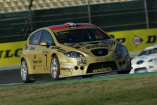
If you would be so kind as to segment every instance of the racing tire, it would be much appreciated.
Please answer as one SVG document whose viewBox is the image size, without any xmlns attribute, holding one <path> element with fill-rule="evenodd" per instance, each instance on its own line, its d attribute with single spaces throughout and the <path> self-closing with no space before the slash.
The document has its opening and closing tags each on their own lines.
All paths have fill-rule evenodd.
<svg viewBox="0 0 157 105">
<path fill-rule="evenodd" d="M 132 70 L 127 70 L 123 71 L 117 71 L 118 74 L 130 74 L 128 73 Z"/>
<path fill-rule="evenodd" d="M 51 75 L 53 80 L 58 80 L 59 79 L 60 69 L 58 57 L 56 55 L 52 57 L 50 71 L 51 69 Z"/>
<path fill-rule="evenodd" d="M 21 62 L 21 68 L 20 72 L 21 74 L 21 78 L 24 83 L 32 83 L 36 80 L 31 80 L 30 77 L 29 73 L 28 75 L 28 70 L 27 63 L 25 59 L 24 58 Z"/>
<path fill-rule="evenodd" d="M 82 78 L 89 78 L 94 76 L 92 75 L 86 75 L 82 76 Z"/>
</svg>

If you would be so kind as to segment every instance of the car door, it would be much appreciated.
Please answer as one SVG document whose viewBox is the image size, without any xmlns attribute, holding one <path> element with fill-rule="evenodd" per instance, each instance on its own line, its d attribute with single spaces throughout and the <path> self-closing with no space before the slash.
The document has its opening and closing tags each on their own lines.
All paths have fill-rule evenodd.
<svg viewBox="0 0 157 105">
<path fill-rule="evenodd" d="M 39 52 L 39 49 L 40 45 L 39 44 L 42 33 L 42 31 L 37 31 L 37 32 L 30 36 L 29 43 L 29 49 L 28 47 L 29 51 L 29 54 L 27 55 L 31 64 L 31 67 L 33 71 L 34 69 L 36 73 L 39 73 L 40 71 L 41 65 L 42 67 L 41 62 L 41 58 L 42 57 L 38 56 Z"/>
<path fill-rule="evenodd" d="M 43 30 L 43 32 L 41 38 L 40 43 L 45 42 L 47 42 L 48 46 L 40 46 L 41 48 L 41 52 L 40 50 L 42 59 L 43 70 L 42 68 L 43 72 L 44 73 L 50 73 L 50 69 L 51 55 L 50 50 L 52 50 L 50 46 L 52 46 L 52 43 L 54 43 L 53 39 L 51 35 L 47 30 Z"/>
</svg>

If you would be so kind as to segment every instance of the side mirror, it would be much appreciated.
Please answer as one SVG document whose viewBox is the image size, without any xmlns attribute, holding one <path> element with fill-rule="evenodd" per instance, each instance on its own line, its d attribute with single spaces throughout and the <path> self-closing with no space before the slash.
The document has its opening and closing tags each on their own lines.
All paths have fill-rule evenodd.
<svg viewBox="0 0 157 105">
<path fill-rule="evenodd" d="M 110 38 L 111 36 L 114 40 L 115 36 L 114 35 L 110 35 Z"/>
<path fill-rule="evenodd" d="M 48 49 L 49 46 L 47 42 L 41 42 L 40 45 L 42 46 L 46 46 Z"/>
</svg>

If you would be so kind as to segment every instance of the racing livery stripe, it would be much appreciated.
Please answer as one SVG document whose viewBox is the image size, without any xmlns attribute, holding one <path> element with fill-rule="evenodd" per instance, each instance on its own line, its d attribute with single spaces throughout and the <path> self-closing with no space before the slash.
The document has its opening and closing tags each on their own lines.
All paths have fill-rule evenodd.
<svg viewBox="0 0 157 105">
<path fill-rule="evenodd" d="M 60 48 L 62 47 L 57 46 L 56 47 L 52 47 L 52 49 L 57 49 L 57 51 L 62 53 L 66 53 L 66 51 L 62 49 Z"/>
<path fill-rule="evenodd" d="M 149 56 L 151 55 L 146 55 L 141 57 L 140 56 L 140 60 L 142 60 L 148 56 Z"/>
</svg>

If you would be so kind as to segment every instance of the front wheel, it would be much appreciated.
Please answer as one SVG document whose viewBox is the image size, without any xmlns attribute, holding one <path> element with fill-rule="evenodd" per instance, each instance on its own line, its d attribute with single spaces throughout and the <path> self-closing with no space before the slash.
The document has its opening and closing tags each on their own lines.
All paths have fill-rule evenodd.
<svg viewBox="0 0 157 105">
<path fill-rule="evenodd" d="M 51 75 L 54 80 L 58 80 L 59 78 L 60 69 L 58 57 L 57 56 L 53 56 L 52 60 L 51 61 Z"/>
<path fill-rule="evenodd" d="M 35 81 L 30 79 L 30 75 L 28 75 L 28 69 L 27 64 L 24 58 L 21 63 L 21 71 L 20 69 L 22 81 L 25 83 L 31 83 Z"/>
<path fill-rule="evenodd" d="M 118 74 L 127 74 L 132 70 L 126 70 L 124 71 L 117 71 Z"/>
<path fill-rule="evenodd" d="M 86 75 L 82 76 L 82 78 L 89 78 L 94 76 L 92 75 Z"/>
</svg>

